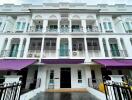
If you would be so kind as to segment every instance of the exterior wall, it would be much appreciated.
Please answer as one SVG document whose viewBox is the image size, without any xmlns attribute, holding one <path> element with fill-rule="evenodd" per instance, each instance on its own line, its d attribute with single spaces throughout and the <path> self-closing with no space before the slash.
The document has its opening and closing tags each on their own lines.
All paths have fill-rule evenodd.
<svg viewBox="0 0 132 100">
<path fill-rule="evenodd" d="M 0 46 L 0 59 L 37 59 L 39 60 L 38 65 L 38 74 L 37 78 L 41 80 L 41 91 L 45 91 L 47 89 L 49 78 L 49 70 L 54 68 L 55 72 L 55 78 L 59 78 L 59 79 L 55 79 L 55 89 L 60 89 L 60 68 L 63 67 L 71 67 L 71 75 L 72 85 L 71 83 L 72 88 L 83 88 L 88 86 L 88 79 L 91 78 L 91 70 L 95 70 L 96 78 L 98 79 L 102 79 L 101 70 L 100 66 L 90 66 L 95 64 L 92 61 L 92 59 L 132 59 L 132 45 L 129 38 L 132 38 L 132 33 L 126 32 L 124 24 L 125 24 L 126 20 L 131 19 L 132 15 L 132 6 L 128 5 L 104 5 L 106 4 L 94 5 L 79 4 L 77 3 L 73 4 L 67 3 L 52 3 L 54 4 L 32 5 L 27 4 L 25 5 L 14 5 L 10 4 L 0 5 L 0 20 L 2 24 L 0 28 L 0 41 L 1 39 Z M 60 59 L 64 58 L 71 59 L 83 59 L 85 60 L 84 64 L 76 65 L 46 65 L 41 63 L 41 59 Z M 31 38 L 41 38 L 42 40 L 41 50 L 39 51 L 40 55 L 39 57 L 27 57 Z M 112 57 L 111 49 L 109 43 L 109 38 L 116 38 L 118 46 L 120 51 L 123 51 L 123 47 L 120 40 L 123 39 L 125 46 L 125 51 L 127 51 L 128 57 L 126 56 Z M 72 38 L 84 38 L 84 48 L 85 48 L 83 56 L 73 56 L 72 43 Z M 54 56 L 46 57 L 44 55 L 44 48 L 45 38 L 56 38 L 56 50 Z M 3 56 L 2 57 L 3 51 L 9 53 L 11 46 L 11 40 L 19 37 L 20 41 L 18 50 L 19 54 L 15 57 Z M 94 56 L 90 57 L 91 53 L 92 52 L 88 51 L 87 38 L 99 38 L 99 44 L 100 50 L 98 56 L 96 50 L 94 50 Z M 68 41 L 68 51 L 69 55 L 66 57 L 61 57 L 59 54 L 61 39 L 66 37 Z M 21 33 L 16 31 L 16 23 L 22 20 L 24 19 L 26 23 L 25 28 Z M 105 32 L 103 24 L 104 21 L 108 21 L 112 23 L 113 32 Z M 33 79 L 33 76 L 35 68 L 30 67 L 28 72 L 26 88 L 28 88 L 31 82 L 28 82 L 29 78 Z M 42 32 L 30 31 L 32 26 L 36 27 L 35 24 L 37 22 L 42 24 Z M 55 25 L 54 24 L 58 26 L 57 32 L 47 32 L 47 26 L 51 24 Z M 82 27 L 82 31 L 74 32 L 70 31 L 72 30 L 73 21 L 75 21 L 74 24 L 78 24 Z M 77 76 L 77 72 L 78 68 L 82 70 L 82 84 L 78 84 Z M 64 21 L 63 24 L 68 24 L 68 32 L 60 32 L 61 26 L 61 21 Z M 97 27 L 97 31 L 92 31 L 88 33 L 86 24 L 89 24 Z M 102 39 L 105 39 L 108 52 L 109 56 L 107 57 L 105 56 L 105 52 L 103 43 Z M 65 17 L 62 16 L 62 11 L 67 12 Z M 23 43 L 25 38 L 26 40 L 25 44 L 25 48 L 23 51 Z M 113 74 L 118 74 L 117 70 L 113 70 Z M 127 74 L 128 70 L 124 70 L 122 73 Z M 20 56 L 22 49 L 24 54 L 25 55 Z M 8 39 L 6 47 L 5 44 L 5 39 Z M 39 53 L 32 49 L 33 53 Z M 48 13 L 46 9 L 50 9 Z M 54 23 L 55 20 L 58 23 Z M 28 25 L 29 23 L 29 28 L 27 29 Z M 78 53 L 79 49 L 77 52 Z"/>
</svg>

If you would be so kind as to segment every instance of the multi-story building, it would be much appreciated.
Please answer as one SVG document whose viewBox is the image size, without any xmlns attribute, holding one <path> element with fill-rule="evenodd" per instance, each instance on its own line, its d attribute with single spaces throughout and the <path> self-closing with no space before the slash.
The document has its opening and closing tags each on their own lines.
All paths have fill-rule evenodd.
<svg viewBox="0 0 132 100">
<path fill-rule="evenodd" d="M 110 74 L 117 75 L 122 74 L 132 78 L 132 10 L 131 12 L 132 6 L 128 5 L 121 4 L 111 5 L 102 4 L 94 5 L 90 5 L 75 3 L 46 3 L 42 5 L 35 5 L 25 4 L 21 5 L 5 4 L 0 6 L 0 61 L 0 71 L 1 76 L 8 74 L 18 75 L 19 74 L 23 76 L 23 87 L 28 88 L 36 84 L 40 86 L 41 91 L 46 91 L 47 89 L 74 88 L 84 88 L 88 87 L 91 82 L 95 83 L 99 80 L 102 81 L 104 77 L 108 76 Z"/>
</svg>

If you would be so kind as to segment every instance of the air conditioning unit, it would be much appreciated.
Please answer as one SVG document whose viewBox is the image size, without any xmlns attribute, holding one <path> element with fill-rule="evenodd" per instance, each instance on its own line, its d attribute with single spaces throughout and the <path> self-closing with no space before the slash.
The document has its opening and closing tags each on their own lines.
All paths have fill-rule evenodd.
<svg viewBox="0 0 132 100">
<path fill-rule="evenodd" d="M 73 51 L 72 54 L 74 56 L 78 56 L 79 54 L 79 52 L 77 51 Z"/>
<path fill-rule="evenodd" d="M 28 54 L 28 57 L 32 57 L 33 55 L 32 54 Z"/>
</svg>

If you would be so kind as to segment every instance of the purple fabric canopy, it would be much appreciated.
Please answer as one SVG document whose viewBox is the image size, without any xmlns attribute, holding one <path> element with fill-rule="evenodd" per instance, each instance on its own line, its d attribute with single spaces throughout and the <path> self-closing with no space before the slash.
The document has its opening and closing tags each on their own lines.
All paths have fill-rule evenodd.
<svg viewBox="0 0 132 100">
<path fill-rule="evenodd" d="M 84 63 L 84 59 L 42 59 L 41 62 L 47 64 L 77 64 Z"/>
<path fill-rule="evenodd" d="M 33 59 L 1 59 L 0 62 L 0 70 L 4 70 L 2 71 L 9 70 L 20 70 L 32 64 L 36 63 L 37 60 Z"/>
<path fill-rule="evenodd" d="M 108 68 L 132 68 L 132 59 L 94 59 L 93 61 L 104 66 Z"/>
</svg>

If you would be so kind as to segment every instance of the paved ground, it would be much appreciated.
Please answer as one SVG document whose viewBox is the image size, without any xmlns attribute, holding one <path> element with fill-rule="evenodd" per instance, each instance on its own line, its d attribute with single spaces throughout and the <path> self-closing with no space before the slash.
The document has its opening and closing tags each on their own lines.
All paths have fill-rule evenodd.
<svg viewBox="0 0 132 100">
<path fill-rule="evenodd" d="M 32 99 L 30 100 L 100 100 L 94 97 L 96 96 L 91 95 L 90 93 L 75 93 L 71 92 L 73 93 L 40 93 Z"/>
</svg>

